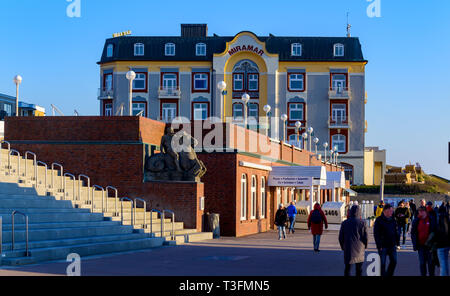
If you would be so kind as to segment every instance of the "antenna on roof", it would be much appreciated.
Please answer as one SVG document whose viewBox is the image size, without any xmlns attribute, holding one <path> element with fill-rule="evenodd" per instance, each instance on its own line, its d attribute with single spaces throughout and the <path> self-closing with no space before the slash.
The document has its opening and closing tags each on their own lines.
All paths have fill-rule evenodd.
<svg viewBox="0 0 450 296">
<path fill-rule="evenodd" d="M 347 12 L 347 37 L 350 38 L 351 36 L 351 27 L 352 27 L 350 23 L 349 22 L 349 12 Z"/>
<path fill-rule="evenodd" d="M 79 112 L 75 109 L 74 111 L 74 115 L 77 116 L 79 116 Z"/>
</svg>

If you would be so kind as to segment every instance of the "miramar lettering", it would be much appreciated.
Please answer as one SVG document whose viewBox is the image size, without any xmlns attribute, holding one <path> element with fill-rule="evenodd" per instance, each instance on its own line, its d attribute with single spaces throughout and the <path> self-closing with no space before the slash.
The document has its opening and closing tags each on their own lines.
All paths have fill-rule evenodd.
<svg viewBox="0 0 450 296">
<path fill-rule="evenodd" d="M 264 54 L 264 51 L 255 46 L 255 47 L 252 45 L 245 45 L 241 46 L 236 46 L 230 49 L 228 52 L 230 56 L 241 51 L 248 51 L 253 52 L 261 56 Z"/>
</svg>

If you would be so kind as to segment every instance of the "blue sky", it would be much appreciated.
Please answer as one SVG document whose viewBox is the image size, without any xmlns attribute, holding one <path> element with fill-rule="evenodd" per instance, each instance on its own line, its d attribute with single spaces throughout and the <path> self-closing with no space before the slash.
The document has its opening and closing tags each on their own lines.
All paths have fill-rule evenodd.
<svg viewBox="0 0 450 296">
<path fill-rule="evenodd" d="M 208 23 L 209 34 L 234 35 L 243 30 L 249 30 L 259 35 L 310 36 L 345 36 L 346 12 L 350 12 L 352 35 L 360 38 L 365 58 L 369 60 L 366 75 L 366 86 L 368 94 L 366 146 L 379 146 L 387 150 L 388 164 L 397 165 L 419 162 L 426 172 L 450 178 L 450 166 L 448 162 L 448 143 L 450 139 L 450 17 L 450 1 L 444 0 L 381 0 L 381 18 L 368 18 L 366 8 L 371 3 L 364 0 L 233 1 L 211 1 L 103 0 L 81 0 L 81 18 L 69 18 L 66 14 L 66 8 L 70 3 L 65 0 L 1 0 L 0 5 L 0 92 L 14 96 L 16 90 L 11 78 L 16 74 L 21 74 L 24 80 L 21 86 L 21 97 L 28 101 L 44 106 L 51 114 L 50 103 L 56 104 L 66 115 L 72 115 L 75 108 L 83 115 L 98 115 L 97 90 L 99 86 L 99 68 L 97 64 L 106 38 L 110 37 L 112 33 L 130 30 L 136 35 L 180 35 L 180 23 Z"/>
</svg>

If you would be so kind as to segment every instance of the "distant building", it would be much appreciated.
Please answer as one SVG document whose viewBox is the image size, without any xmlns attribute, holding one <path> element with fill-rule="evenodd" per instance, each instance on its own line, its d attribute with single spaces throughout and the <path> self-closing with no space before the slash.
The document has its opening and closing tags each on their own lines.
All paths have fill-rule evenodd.
<svg viewBox="0 0 450 296">
<path fill-rule="evenodd" d="M 34 104 L 30 104 L 23 102 L 19 102 L 19 112 L 20 116 L 44 116 L 46 115 L 45 110 L 46 109 L 42 107 Z"/>
<path fill-rule="evenodd" d="M 380 185 L 382 179 L 386 171 L 386 150 L 380 150 L 379 147 L 366 147 L 364 153 L 364 185 Z"/>
</svg>

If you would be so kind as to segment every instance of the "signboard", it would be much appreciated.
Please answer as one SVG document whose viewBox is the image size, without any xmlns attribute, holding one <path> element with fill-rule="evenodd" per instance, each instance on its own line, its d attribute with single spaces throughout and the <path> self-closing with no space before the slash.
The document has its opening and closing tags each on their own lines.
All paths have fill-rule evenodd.
<svg viewBox="0 0 450 296">
<path fill-rule="evenodd" d="M 129 35 L 131 35 L 131 31 L 129 30 L 127 31 L 122 32 L 118 33 L 114 33 L 113 35 L 113 38 L 124 36 Z"/>
<path fill-rule="evenodd" d="M 268 179 L 268 185 L 270 186 L 285 187 L 311 187 L 312 185 L 312 177 L 292 176 L 280 176 L 270 175 Z"/>
<path fill-rule="evenodd" d="M 228 52 L 230 56 L 238 52 L 243 51 L 248 51 L 252 52 L 261 56 L 263 56 L 264 52 L 264 51 L 256 46 L 251 45 L 247 44 L 248 45 L 243 45 L 241 46 L 239 45 L 232 48 L 228 51 Z"/>
</svg>

